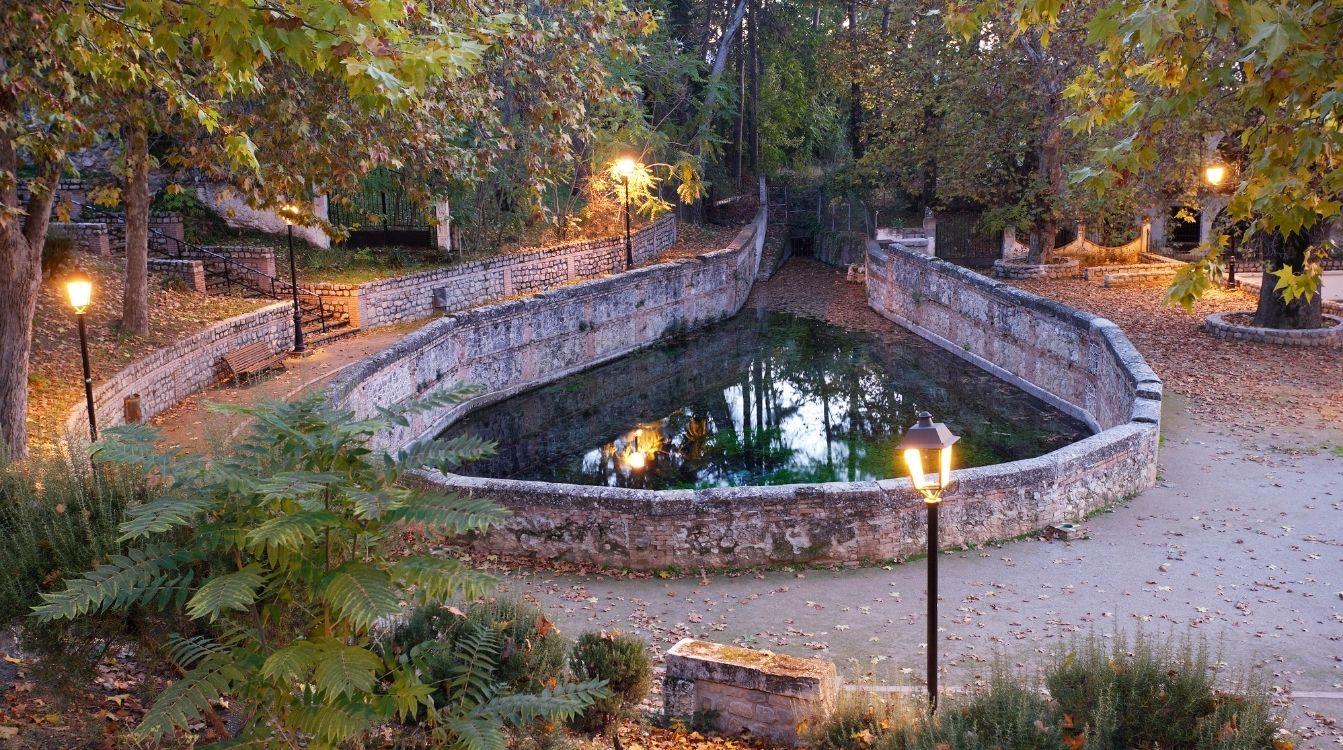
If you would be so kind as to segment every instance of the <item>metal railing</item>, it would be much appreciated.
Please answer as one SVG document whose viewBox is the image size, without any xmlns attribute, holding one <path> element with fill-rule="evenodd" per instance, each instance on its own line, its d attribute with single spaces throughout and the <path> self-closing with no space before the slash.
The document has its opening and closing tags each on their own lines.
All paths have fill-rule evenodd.
<svg viewBox="0 0 1343 750">
<path fill-rule="evenodd" d="M 206 277 L 206 289 L 211 289 L 211 278 L 222 280 L 226 293 L 232 293 L 235 283 L 245 297 L 249 291 L 254 295 L 278 300 L 292 295 L 292 288 L 289 282 L 226 255 L 178 238 L 149 226 L 148 233 L 162 241 L 166 248 L 170 242 L 173 249 L 165 253 L 169 259 L 202 261 Z M 328 332 L 330 321 L 321 295 L 313 290 L 299 286 L 297 290 L 301 321 L 306 321 L 314 311 L 321 331 Z M 81 220 L 90 214 L 106 223 L 112 222 L 125 226 L 125 217 L 99 207 L 72 201 L 71 205 L 79 208 Z"/>
</svg>

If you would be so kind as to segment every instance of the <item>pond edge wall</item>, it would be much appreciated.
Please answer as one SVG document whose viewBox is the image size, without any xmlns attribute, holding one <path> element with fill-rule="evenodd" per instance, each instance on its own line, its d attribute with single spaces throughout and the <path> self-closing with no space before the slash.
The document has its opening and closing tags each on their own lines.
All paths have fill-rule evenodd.
<svg viewBox="0 0 1343 750">
<path fill-rule="evenodd" d="M 957 548 L 1020 536 L 1054 523 L 1079 520 L 1155 484 L 1162 384 L 1115 324 L 1027 293 L 937 259 L 904 250 L 883 251 L 871 245 L 868 266 L 869 302 L 882 315 L 1088 422 L 1097 434 L 1038 458 L 955 471 L 956 484 L 941 505 L 943 548 Z M 486 478 L 421 471 L 420 479 L 439 490 L 489 498 L 511 511 L 502 526 L 464 541 L 478 552 L 551 560 L 559 559 L 630 569 L 741 567 L 796 562 L 863 563 L 906 558 L 923 553 L 926 535 L 924 504 L 905 480 L 657 491 Z M 732 291 L 710 296 L 722 306 L 715 311 L 697 304 L 696 326 L 736 312 L 745 299 L 753 264 L 759 264 L 759 235 L 742 240 L 765 222 L 759 216 L 729 249 L 545 293 L 527 300 L 488 307 L 434 324 L 348 373 L 327 392 L 336 403 L 362 414 L 428 392 L 448 379 L 441 354 L 462 356 L 452 374 L 475 372 L 497 377 L 476 400 L 441 411 L 381 440 L 388 448 L 433 435 L 468 411 L 629 352 L 655 340 L 659 326 L 637 328 L 646 336 L 623 347 L 612 346 L 540 371 L 518 371 L 519 363 L 536 361 L 534 346 L 548 352 L 558 338 L 512 331 L 513 321 L 533 315 L 559 320 L 572 315 L 574 301 L 599 296 L 618 306 L 592 325 L 630 333 L 617 312 L 632 316 L 653 287 L 665 292 L 695 264 L 727 263 L 748 275 L 732 280 Z M 501 329 L 499 348 L 480 347 L 482 334 Z M 555 336 L 585 339 L 576 321 Z"/>
<path fill-rule="evenodd" d="M 330 384 L 325 392 L 333 403 L 366 417 L 383 408 L 421 397 L 455 383 L 467 383 L 481 389 L 481 395 L 466 403 L 420 412 L 408 418 L 409 424 L 383 432 L 374 438 L 376 447 L 397 448 L 432 437 L 465 412 L 634 352 L 676 331 L 689 330 L 733 315 L 744 305 L 758 271 L 765 230 L 765 207 L 754 220 L 735 235 L 727 248 L 548 290 L 530 297 L 464 310 L 431 322 L 391 346 L 353 366 Z"/>
</svg>

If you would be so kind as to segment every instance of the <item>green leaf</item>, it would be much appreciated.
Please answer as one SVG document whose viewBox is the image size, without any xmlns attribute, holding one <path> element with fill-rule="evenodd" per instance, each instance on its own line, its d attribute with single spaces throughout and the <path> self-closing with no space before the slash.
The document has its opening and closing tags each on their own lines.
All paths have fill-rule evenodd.
<svg viewBox="0 0 1343 750">
<path fill-rule="evenodd" d="M 428 533 L 443 533 L 456 535 L 484 531 L 500 523 L 508 517 L 508 511 L 486 498 L 476 498 L 451 495 L 417 497 L 401 507 L 392 509 L 383 514 L 383 520 L 390 524 L 400 524 L 418 527 Z"/>
<path fill-rule="evenodd" d="M 345 645 L 331 639 L 321 645 L 313 680 L 318 688 L 332 698 L 347 695 L 352 697 L 369 693 L 375 684 L 377 671 L 382 665 L 382 660 L 368 649 Z"/>
<path fill-rule="evenodd" d="M 358 631 L 367 631 L 381 618 L 397 614 L 400 610 L 400 592 L 393 587 L 388 574 L 370 565 L 358 562 L 348 562 L 333 570 L 326 578 L 322 586 L 321 596 L 331 607 L 336 616 L 349 621 Z"/>
<path fill-rule="evenodd" d="M 239 571 L 214 577 L 205 583 L 187 603 L 186 611 L 188 616 L 194 619 L 206 619 L 213 621 L 226 611 L 246 611 L 256 600 L 256 591 L 264 582 L 263 574 L 264 570 L 259 563 L 251 563 Z"/>
<path fill-rule="evenodd" d="M 117 541 L 126 542 L 196 523 L 200 514 L 214 504 L 212 498 L 202 495 L 188 496 L 161 496 L 141 505 L 133 506 L 126 511 L 126 518 L 120 527 L 121 535 Z"/>
<path fill-rule="evenodd" d="M 267 657 L 261 668 L 260 673 L 265 678 L 286 681 L 300 680 L 310 672 L 323 653 L 322 649 L 310 641 L 297 640 L 275 651 Z"/>
<path fill-rule="evenodd" d="M 269 561 L 273 563 L 283 558 L 285 553 L 299 552 L 304 544 L 315 539 L 322 529 L 340 523 L 340 516 L 333 512 L 322 510 L 296 512 L 272 518 L 249 531 L 244 538 L 245 549 L 253 553 L 264 553 Z"/>
<path fill-rule="evenodd" d="M 137 729 L 136 733 L 152 738 L 161 737 L 178 729 L 188 729 L 192 722 L 201 718 L 209 708 L 211 703 L 232 692 L 234 683 L 243 676 L 236 666 L 230 652 L 220 652 L 211 655 L 166 688 L 146 713 Z"/>
<path fill-rule="evenodd" d="M 190 570 L 180 573 L 178 569 L 193 558 L 188 553 L 167 545 L 156 545 L 143 549 L 131 550 L 125 555 L 116 555 L 79 578 L 67 580 L 65 590 L 41 594 L 44 604 L 32 608 L 38 620 L 73 619 L 83 615 L 129 606 L 134 603 L 146 603 L 161 595 L 180 596 L 186 592 L 191 580 Z"/>
<path fill-rule="evenodd" d="M 408 586 L 415 587 L 425 601 L 442 601 L 453 598 L 474 599 L 484 594 L 498 584 L 495 577 L 471 569 L 455 559 L 432 556 L 411 556 L 399 560 L 388 569 L 392 576 Z"/>
</svg>

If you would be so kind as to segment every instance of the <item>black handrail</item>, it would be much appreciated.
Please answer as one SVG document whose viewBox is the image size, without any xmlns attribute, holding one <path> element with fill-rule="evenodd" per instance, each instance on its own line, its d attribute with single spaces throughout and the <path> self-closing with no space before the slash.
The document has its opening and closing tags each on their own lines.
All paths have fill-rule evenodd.
<svg viewBox="0 0 1343 750">
<path fill-rule="evenodd" d="M 176 249 L 175 258 L 182 259 L 185 254 L 183 247 L 193 255 L 200 256 L 192 259 L 207 260 L 222 264 L 226 288 L 231 292 L 234 279 L 231 270 L 233 266 L 237 266 L 239 270 L 237 282 L 240 286 L 249 287 L 257 293 L 276 299 L 280 298 L 281 290 L 288 291 L 289 283 L 283 280 L 240 262 L 228 256 L 177 238 L 149 226 L 148 232 L 163 239 L 173 241 Z M 125 218 L 103 208 L 71 201 L 71 204 L 81 209 L 81 219 L 86 211 L 124 225 Z M 320 293 L 299 286 L 299 294 L 315 297 L 320 301 Z M 248 284 L 248 279 L 254 283 Z"/>
</svg>

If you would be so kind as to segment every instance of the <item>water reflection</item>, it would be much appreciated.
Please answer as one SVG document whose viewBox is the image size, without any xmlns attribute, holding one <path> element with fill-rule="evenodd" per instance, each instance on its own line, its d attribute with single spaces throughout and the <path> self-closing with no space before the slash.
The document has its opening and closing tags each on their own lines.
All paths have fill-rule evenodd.
<svg viewBox="0 0 1343 750">
<path fill-rule="evenodd" d="M 497 441 L 497 455 L 466 468 L 465 474 L 654 489 L 877 479 L 904 475 L 894 449 L 918 409 L 928 408 L 962 437 L 957 462 L 960 466 L 984 465 L 1040 455 L 1087 435 L 1086 427 L 1025 393 L 902 330 L 879 334 L 845 330 L 817 320 L 779 313 L 750 310 L 730 320 L 479 410 L 451 427 L 445 434 L 469 433 Z"/>
</svg>

